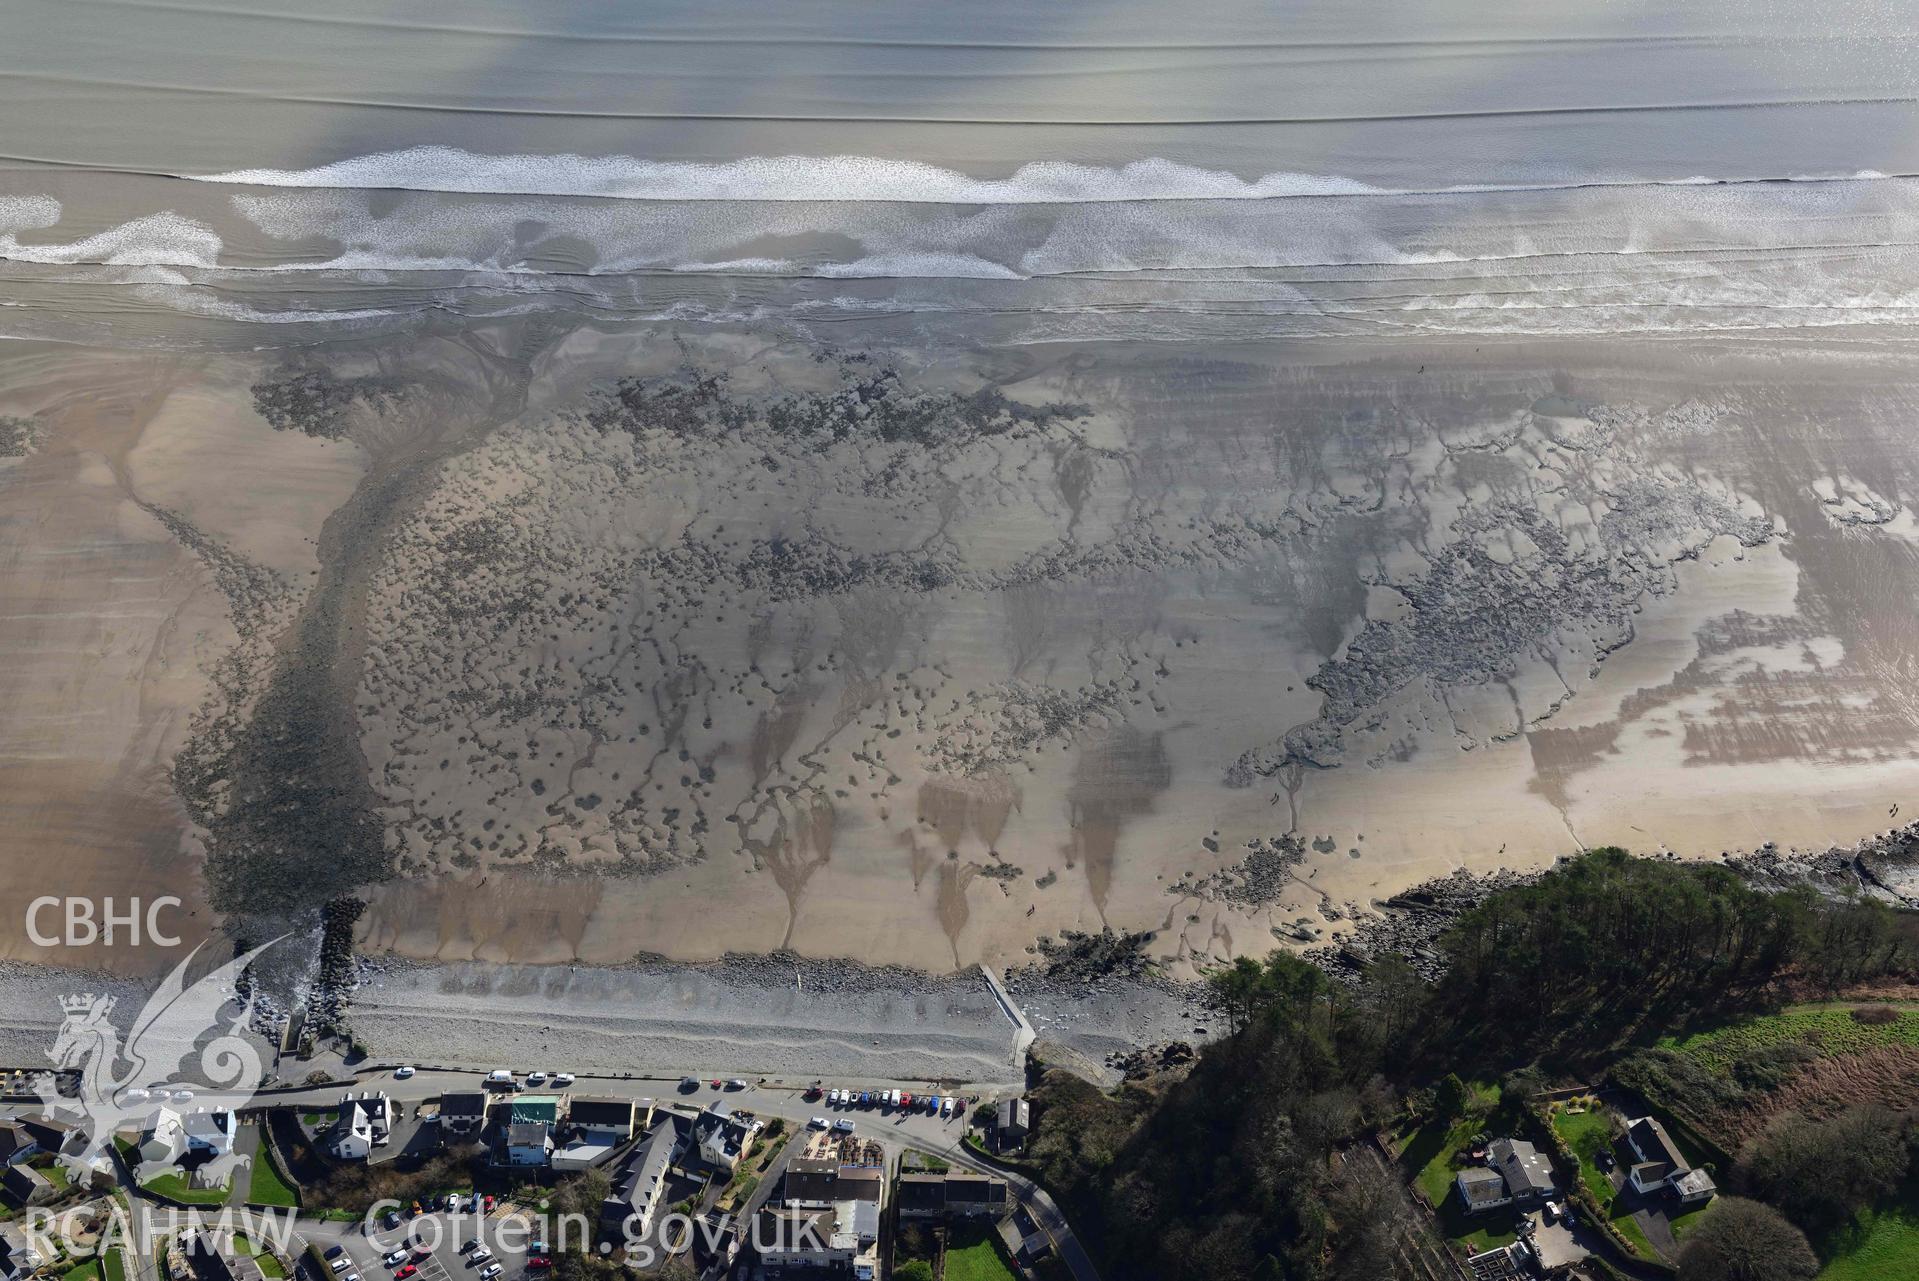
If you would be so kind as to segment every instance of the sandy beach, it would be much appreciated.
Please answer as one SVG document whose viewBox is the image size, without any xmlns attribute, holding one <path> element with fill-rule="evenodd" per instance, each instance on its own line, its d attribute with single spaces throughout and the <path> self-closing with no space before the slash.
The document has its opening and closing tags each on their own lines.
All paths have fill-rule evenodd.
<svg viewBox="0 0 1919 1281">
<path fill-rule="evenodd" d="M 157 361 L 14 344 L 2 355 L 0 412 L 38 423 L 31 451 L 0 465 L 9 502 L 6 724 L 7 874 L 182 893 L 199 917 L 270 918 L 349 890 L 368 897 L 362 947 L 426 961 L 619 965 L 645 953 L 692 961 L 777 950 L 934 972 L 1031 961 L 1034 940 L 1063 930 L 1144 929 L 1168 974 L 1341 932 L 1396 890 L 1453 869 L 1527 868 L 1602 842 L 1704 857 L 1755 846 L 1843 844 L 1882 827 L 1917 773 L 1908 591 L 1919 568 L 1913 456 L 1901 431 L 1919 395 L 1901 346 L 1526 343 L 1213 349 L 1078 343 L 965 354 L 874 343 L 855 352 L 710 329 L 661 335 L 511 322 L 447 340 L 280 357 L 232 353 Z M 102 950 L 82 963 L 148 970 L 164 959 Z M 11 920 L 8 954 L 71 964 L 33 949 Z"/>
</svg>

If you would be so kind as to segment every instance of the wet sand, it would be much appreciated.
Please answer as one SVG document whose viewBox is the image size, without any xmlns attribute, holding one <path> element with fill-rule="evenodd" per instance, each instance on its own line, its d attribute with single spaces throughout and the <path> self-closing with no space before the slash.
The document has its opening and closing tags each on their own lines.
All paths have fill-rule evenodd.
<svg viewBox="0 0 1919 1281">
<path fill-rule="evenodd" d="M 215 907 L 253 917 L 364 891 L 363 946 L 426 960 L 617 964 L 643 952 L 691 960 L 778 949 L 935 971 L 1027 960 L 1033 939 L 1065 929 L 1154 929 L 1153 954 L 1175 972 L 1345 926 L 1375 899 L 1453 868 L 1531 867 L 1599 842 L 1703 857 L 1752 846 L 1842 843 L 1879 828 L 1918 775 L 1910 597 L 1919 569 L 1914 455 L 1903 430 L 1919 393 L 1900 342 L 1379 344 L 1367 348 L 1068 345 L 961 354 L 873 343 L 855 353 L 711 328 L 664 337 L 514 322 L 450 339 L 302 357 L 339 387 L 273 429 L 253 389 L 294 385 L 280 356 L 142 357 L 15 344 L 0 354 L 0 412 L 37 423 L 32 453 L 0 464 L 8 517 L 3 858 L 17 892 L 180 893 L 204 929 Z M 301 787 L 341 777 L 357 863 L 314 822 L 278 836 L 259 826 L 276 794 L 247 745 L 289 735 Z M 1231 891 L 1250 845 L 1294 834 L 1302 855 L 1253 893 Z M 911 412 L 842 421 L 849 387 Z M 30 946 L 17 919 L 0 922 L 7 955 L 72 964 Z M 84 965 L 157 966 L 100 952 Z"/>
</svg>

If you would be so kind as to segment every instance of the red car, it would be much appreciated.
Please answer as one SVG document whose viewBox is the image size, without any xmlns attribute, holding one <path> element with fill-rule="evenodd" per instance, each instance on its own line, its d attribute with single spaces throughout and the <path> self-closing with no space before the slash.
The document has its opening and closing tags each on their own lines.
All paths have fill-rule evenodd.
<svg viewBox="0 0 1919 1281">
<path fill-rule="evenodd" d="M 545 1270 L 553 1267 L 552 1260 L 546 1256 L 531 1256 L 527 1261 L 525 1266 L 529 1270 Z"/>
<path fill-rule="evenodd" d="M 415 1264 L 409 1263 L 399 1268 L 395 1273 L 396 1281 L 406 1281 L 406 1279 L 413 1276 L 417 1273 L 418 1269 Z"/>
<path fill-rule="evenodd" d="M 717 1090 L 723 1088 L 723 1083 L 720 1079 L 715 1079 L 710 1082 L 710 1087 Z"/>
<path fill-rule="evenodd" d="M 495 1197 L 491 1195 L 486 1195 L 483 1200 L 484 1204 L 484 1212 L 489 1213 L 495 1208 Z"/>
</svg>

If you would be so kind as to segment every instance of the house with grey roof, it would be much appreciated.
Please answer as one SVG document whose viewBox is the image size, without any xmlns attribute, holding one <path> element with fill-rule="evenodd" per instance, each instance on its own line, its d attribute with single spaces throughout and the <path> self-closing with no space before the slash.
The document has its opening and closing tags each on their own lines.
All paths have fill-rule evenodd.
<svg viewBox="0 0 1919 1281">
<path fill-rule="evenodd" d="M 1671 1138 L 1663 1124 L 1650 1116 L 1629 1121 L 1626 1133 L 1627 1144 L 1639 1160 L 1629 1168 L 1628 1177 L 1635 1190 L 1645 1195 L 1662 1194 L 1671 1195 L 1682 1204 L 1702 1203 L 1715 1196 L 1716 1186 L 1708 1172 L 1692 1166 Z"/>
<path fill-rule="evenodd" d="M 1493 1141 L 1488 1147 L 1488 1164 L 1501 1175 L 1513 1202 L 1523 1206 L 1551 1199 L 1559 1192 L 1551 1161 L 1530 1142 L 1522 1139 L 1501 1138 Z"/>
</svg>

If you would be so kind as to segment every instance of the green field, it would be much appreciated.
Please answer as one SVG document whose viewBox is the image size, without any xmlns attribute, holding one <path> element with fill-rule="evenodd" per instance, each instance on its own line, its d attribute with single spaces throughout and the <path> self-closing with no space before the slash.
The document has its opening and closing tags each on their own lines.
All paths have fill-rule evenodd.
<svg viewBox="0 0 1919 1281">
<path fill-rule="evenodd" d="M 298 1208 L 299 1200 L 297 1190 L 281 1175 L 269 1144 L 262 1142 L 249 1168 L 249 1181 L 246 1197 L 248 1204 L 269 1207 Z"/>
<path fill-rule="evenodd" d="M 123 1256 L 119 1250 L 109 1250 L 102 1258 L 102 1274 L 105 1281 L 126 1281 L 124 1261 Z"/>
<path fill-rule="evenodd" d="M 221 1205 L 227 1200 L 228 1190 L 223 1188 L 199 1189 L 193 1188 L 184 1174 L 170 1172 L 158 1175 L 142 1184 L 142 1188 L 154 1195 L 181 1205 L 194 1206 Z"/>
<path fill-rule="evenodd" d="M 1852 1226 L 1820 1243 L 1820 1253 L 1831 1260 L 1819 1275 L 1819 1281 L 1885 1281 L 1890 1278 L 1919 1277 L 1919 1180 L 1909 1180 L 1898 1200 L 1862 1214 Z"/>
<path fill-rule="evenodd" d="M 1904 1009 L 1895 1021 L 1881 1025 L 1863 1024 L 1851 1016 L 1852 1005 L 1804 1008 L 1754 1018 L 1714 1030 L 1660 1040 L 1660 1048 L 1673 1050 L 1696 1060 L 1714 1071 L 1724 1071 L 1743 1055 L 1772 1046 L 1793 1043 L 1810 1046 L 1825 1057 L 1838 1057 L 1890 1045 L 1919 1046 L 1919 1009 Z"/>
<path fill-rule="evenodd" d="M 963 1231 L 955 1231 L 953 1242 L 945 1252 L 945 1281 L 1017 1281 L 1016 1275 L 1001 1257 L 999 1246 L 990 1236 Z"/>
<path fill-rule="evenodd" d="M 284 1268 L 276 1256 L 244 1235 L 236 1233 L 232 1239 L 235 1250 L 254 1258 L 260 1266 L 263 1275 L 268 1278 L 282 1278 L 286 1275 Z"/>
<path fill-rule="evenodd" d="M 89 1259 L 77 1264 L 61 1274 L 61 1281 L 99 1281 L 101 1267 L 97 1260 Z"/>
<path fill-rule="evenodd" d="M 1578 1158 L 1580 1183 L 1606 1211 L 1608 1220 L 1644 1258 L 1653 1259 L 1658 1257 L 1650 1242 L 1614 1190 L 1606 1175 L 1599 1168 L 1595 1158 L 1611 1146 L 1610 1127 L 1605 1113 L 1596 1109 L 1576 1114 L 1554 1110 L 1551 1124 L 1561 1140 Z"/>
</svg>

